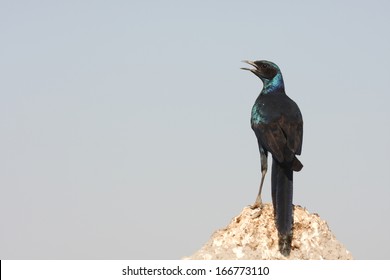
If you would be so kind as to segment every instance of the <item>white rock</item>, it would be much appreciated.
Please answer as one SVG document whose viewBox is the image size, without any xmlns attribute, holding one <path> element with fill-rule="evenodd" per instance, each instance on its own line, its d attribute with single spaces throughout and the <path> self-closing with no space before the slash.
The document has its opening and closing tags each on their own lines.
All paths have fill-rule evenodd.
<svg viewBox="0 0 390 280">
<path fill-rule="evenodd" d="M 271 204 L 264 204 L 260 215 L 260 209 L 253 210 L 246 206 L 238 216 L 233 218 L 230 224 L 225 228 L 216 231 L 208 242 L 199 250 L 191 256 L 185 259 L 281 259 L 343 259 L 345 260 L 352 259 L 352 255 L 336 238 L 330 230 L 326 222 L 320 218 L 318 214 L 311 214 L 305 209 L 299 206 L 294 206 L 294 214 L 293 235 L 291 245 L 291 252 L 287 258 L 279 252 L 278 241 L 278 234 L 275 225 L 273 212 L 273 208 Z"/>
</svg>

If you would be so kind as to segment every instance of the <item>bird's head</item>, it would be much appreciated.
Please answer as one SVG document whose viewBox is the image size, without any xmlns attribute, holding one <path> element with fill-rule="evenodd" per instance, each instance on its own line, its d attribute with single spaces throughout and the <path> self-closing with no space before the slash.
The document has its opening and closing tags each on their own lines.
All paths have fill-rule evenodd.
<svg viewBox="0 0 390 280">
<path fill-rule="evenodd" d="M 269 61 L 263 60 L 255 61 L 251 61 L 245 60 L 241 62 L 244 62 L 254 67 L 254 69 L 246 68 L 241 68 L 241 69 L 250 71 L 264 81 L 264 79 L 268 80 L 272 80 L 280 71 L 279 67 L 275 64 Z"/>
<path fill-rule="evenodd" d="M 279 68 L 275 63 L 268 61 L 265 60 L 253 61 L 244 60 L 243 62 L 244 62 L 254 67 L 255 68 L 249 69 L 251 68 L 241 68 L 241 69 L 250 71 L 260 78 L 263 81 L 264 85 L 264 89 L 265 91 L 269 91 L 274 90 L 278 88 L 284 88 L 283 80 L 281 72 Z"/>
</svg>

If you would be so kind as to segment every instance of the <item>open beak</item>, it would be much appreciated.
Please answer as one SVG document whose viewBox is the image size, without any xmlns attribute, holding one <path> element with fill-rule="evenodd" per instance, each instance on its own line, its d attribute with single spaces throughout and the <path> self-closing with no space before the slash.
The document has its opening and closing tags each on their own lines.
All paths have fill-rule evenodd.
<svg viewBox="0 0 390 280">
<path fill-rule="evenodd" d="M 239 69 L 246 70 L 253 72 L 257 70 L 258 68 L 258 66 L 252 61 L 246 60 L 241 61 L 245 63 L 246 63 L 256 68 L 255 69 L 245 68 L 244 67 L 242 68 Z"/>
</svg>

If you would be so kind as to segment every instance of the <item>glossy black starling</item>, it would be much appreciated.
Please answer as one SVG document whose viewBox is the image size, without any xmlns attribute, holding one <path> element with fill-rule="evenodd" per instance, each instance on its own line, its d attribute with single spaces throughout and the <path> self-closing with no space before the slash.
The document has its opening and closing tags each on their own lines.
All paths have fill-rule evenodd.
<svg viewBox="0 0 390 280">
<path fill-rule="evenodd" d="M 252 208 L 261 207 L 262 202 L 261 197 L 262 188 L 267 170 L 267 160 L 268 152 L 270 152 L 273 158 L 271 179 L 272 197 L 276 224 L 279 234 L 279 244 L 281 253 L 288 255 L 291 249 L 291 243 L 293 219 L 293 206 L 292 202 L 293 190 L 293 171 L 300 171 L 303 166 L 296 156 L 301 154 L 303 131 L 303 122 L 301 113 L 296 103 L 286 95 L 284 85 L 283 78 L 280 70 L 277 65 L 268 61 L 262 60 L 260 61 L 243 61 L 254 67 L 254 69 L 242 68 L 240 69 L 249 70 L 261 79 L 263 83 L 263 88 L 260 94 L 254 103 L 251 114 L 251 126 L 256 135 L 260 152 L 261 168 L 262 175 L 260 185 L 259 192 L 255 202 Z"/>
</svg>

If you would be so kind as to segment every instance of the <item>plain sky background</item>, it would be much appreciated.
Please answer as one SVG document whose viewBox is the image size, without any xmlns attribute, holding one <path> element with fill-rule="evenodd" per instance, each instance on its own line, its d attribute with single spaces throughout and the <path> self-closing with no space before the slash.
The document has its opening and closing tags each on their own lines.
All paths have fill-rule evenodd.
<svg viewBox="0 0 390 280">
<path fill-rule="evenodd" d="M 294 202 L 318 214 L 327 221 L 332 231 L 357 259 L 390 259 L 390 109 L 389 79 L 390 75 L 390 1 L 45 1 L 1 1 L 0 5 L 0 259 L 177 259 L 192 254 L 206 242 L 214 231 L 224 226 L 246 206 L 254 202 L 260 179 L 260 164 L 257 143 L 249 122 L 251 108 L 262 87 L 261 81 L 251 73 L 238 69 L 244 66 L 241 60 L 268 59 L 278 64 L 283 73 L 287 94 L 299 104 L 304 119 L 303 170 L 294 174 Z M 270 172 L 263 190 L 263 201 L 270 202 Z"/>
</svg>

